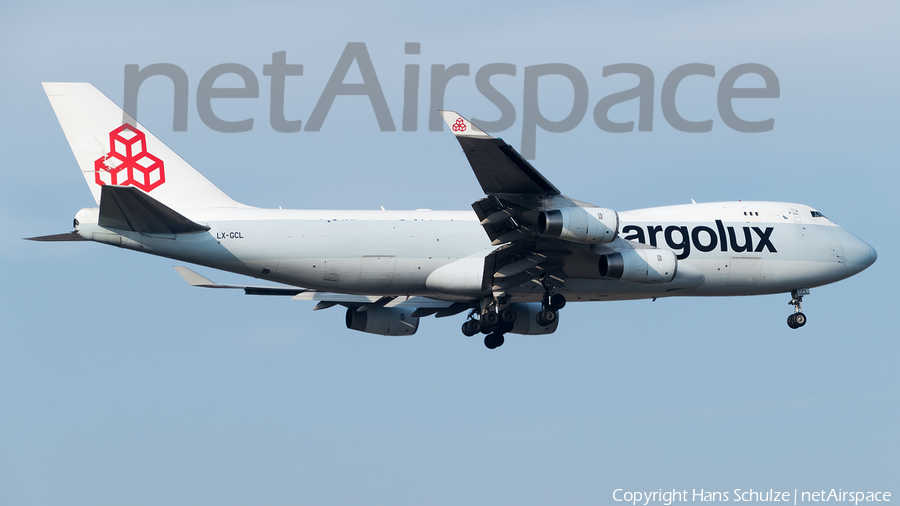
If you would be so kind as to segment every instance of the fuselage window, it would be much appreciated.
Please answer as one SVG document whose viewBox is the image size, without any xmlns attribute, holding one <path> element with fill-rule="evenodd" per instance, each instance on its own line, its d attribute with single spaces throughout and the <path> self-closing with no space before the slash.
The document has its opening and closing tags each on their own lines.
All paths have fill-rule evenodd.
<svg viewBox="0 0 900 506">
<path fill-rule="evenodd" d="M 811 210 L 811 216 L 815 218 L 820 218 L 818 217 L 825 218 L 825 216 L 821 213 L 817 211 L 813 210 L 812 212 Z"/>
</svg>

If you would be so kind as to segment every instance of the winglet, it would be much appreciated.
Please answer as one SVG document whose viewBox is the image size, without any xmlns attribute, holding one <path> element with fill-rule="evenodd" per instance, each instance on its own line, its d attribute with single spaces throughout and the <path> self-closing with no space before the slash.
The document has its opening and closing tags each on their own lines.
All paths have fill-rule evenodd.
<svg viewBox="0 0 900 506">
<path fill-rule="evenodd" d="M 216 283 L 208 279 L 186 267 L 180 266 L 173 266 L 176 271 L 187 281 L 189 285 L 194 286 L 205 287 L 216 286 Z"/>
<path fill-rule="evenodd" d="M 488 134 L 454 111 L 443 110 L 439 111 L 455 136 L 460 137 L 489 138 L 495 138 Z"/>
</svg>

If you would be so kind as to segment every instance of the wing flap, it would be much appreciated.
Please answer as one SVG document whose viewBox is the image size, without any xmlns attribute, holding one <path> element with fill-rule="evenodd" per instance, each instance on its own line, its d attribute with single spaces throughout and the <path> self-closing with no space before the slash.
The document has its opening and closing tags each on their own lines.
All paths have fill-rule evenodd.
<svg viewBox="0 0 900 506">
<path fill-rule="evenodd" d="M 346 294 L 327 292 L 320 292 L 312 290 L 308 290 L 293 296 L 292 300 L 316 301 L 354 306 L 362 306 L 373 305 L 367 307 L 363 311 L 376 307 L 405 307 L 428 308 L 438 310 L 452 306 L 453 302 L 440 300 L 419 296 L 407 297 L 372 295 Z"/>
<path fill-rule="evenodd" d="M 474 202 L 472 207 L 481 222 L 482 226 L 494 245 L 497 245 L 526 238 L 534 235 L 534 231 L 519 215 L 528 210 L 519 206 L 505 201 L 493 195 Z"/>
</svg>

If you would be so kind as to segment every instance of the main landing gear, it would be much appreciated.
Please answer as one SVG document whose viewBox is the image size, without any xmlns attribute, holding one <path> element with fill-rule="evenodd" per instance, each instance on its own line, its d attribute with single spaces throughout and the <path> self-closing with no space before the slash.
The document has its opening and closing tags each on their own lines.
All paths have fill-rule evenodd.
<svg viewBox="0 0 900 506">
<path fill-rule="evenodd" d="M 553 324 L 558 318 L 558 311 L 565 307 L 566 303 L 565 297 L 561 294 L 552 294 L 553 288 L 548 276 L 541 280 L 544 288 L 544 294 L 542 302 L 542 310 L 536 316 L 536 322 L 542 326 L 548 326 Z"/>
<path fill-rule="evenodd" d="M 477 308 L 473 308 L 461 329 L 463 334 L 469 338 L 479 333 L 485 334 L 484 343 L 488 349 L 494 349 L 503 345 L 505 341 L 504 334 L 511 331 L 514 327 L 518 314 L 515 309 L 507 305 L 508 299 L 504 296 L 498 297 L 484 297 Z M 544 291 L 541 311 L 536 315 L 535 319 L 538 324 L 545 327 L 552 325 L 559 319 L 558 311 L 566 305 L 566 298 L 561 294 L 553 294 L 550 280 L 546 278 L 542 280 Z"/>
<path fill-rule="evenodd" d="M 474 318 L 478 313 L 478 309 L 473 309 L 469 315 L 469 319 L 462 325 L 462 331 L 468 338 L 480 333 L 487 334 L 483 342 L 488 349 L 494 349 L 503 345 L 505 341 L 504 334 L 513 329 L 513 325 L 517 318 L 517 312 L 509 307 L 497 311 L 497 302 L 492 298 L 485 298 L 482 304 L 482 308 L 479 318 Z"/>
<path fill-rule="evenodd" d="M 802 311 L 801 305 L 803 296 L 808 295 L 809 293 L 809 289 L 798 289 L 791 292 L 792 299 L 788 304 L 794 306 L 794 313 L 787 318 L 787 324 L 792 329 L 796 329 L 805 325 L 807 321 L 807 318 Z"/>
<path fill-rule="evenodd" d="M 517 314 L 512 308 L 508 307 L 497 311 L 495 302 L 490 298 L 490 303 L 484 305 L 488 306 L 478 319 L 474 319 L 477 311 L 473 309 L 462 328 L 463 334 L 467 337 L 471 337 L 480 332 L 487 335 L 484 338 L 484 344 L 490 351 L 503 345 L 504 339 L 503 335 L 513 329 L 513 325 L 516 321 Z"/>
</svg>

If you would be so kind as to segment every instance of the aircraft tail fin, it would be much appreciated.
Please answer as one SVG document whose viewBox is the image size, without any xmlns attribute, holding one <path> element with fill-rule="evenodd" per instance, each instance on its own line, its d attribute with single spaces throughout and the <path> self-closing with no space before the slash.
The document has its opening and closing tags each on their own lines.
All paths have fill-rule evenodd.
<svg viewBox="0 0 900 506">
<path fill-rule="evenodd" d="M 245 207 L 229 197 L 91 84 L 85 83 L 42 83 L 45 91 L 96 202 L 100 204 L 102 186 L 132 186 L 152 195 L 154 199 L 172 208 Z"/>
</svg>

